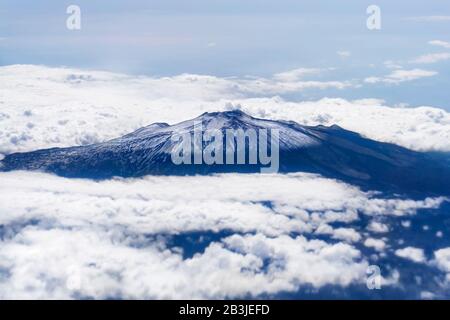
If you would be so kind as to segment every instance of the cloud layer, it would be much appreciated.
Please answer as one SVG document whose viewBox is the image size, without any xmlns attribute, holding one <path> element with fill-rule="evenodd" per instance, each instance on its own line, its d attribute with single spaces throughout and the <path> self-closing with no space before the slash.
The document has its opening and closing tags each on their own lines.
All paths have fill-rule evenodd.
<svg viewBox="0 0 450 320">
<path fill-rule="evenodd" d="M 154 122 L 174 123 L 195 117 L 204 112 L 227 110 L 231 108 L 240 108 L 251 115 L 267 118 L 293 120 L 306 125 L 328 125 L 337 124 L 347 129 L 356 131 L 372 139 L 394 143 L 417 150 L 450 150 L 450 113 L 433 107 L 400 108 L 384 106 L 382 101 L 370 99 L 353 101 L 326 98 L 318 101 L 289 102 L 277 95 L 311 86 L 334 86 L 329 82 L 305 81 L 304 77 L 327 71 L 319 69 L 299 69 L 274 75 L 271 79 L 239 79 L 185 74 L 180 76 L 158 78 L 130 76 L 105 72 L 33 66 L 10 66 L 0 68 L 0 154 L 44 148 L 89 144 L 117 137 Z M 432 74 L 418 70 L 396 70 L 386 78 L 390 81 L 402 81 Z"/>
<path fill-rule="evenodd" d="M 415 244 L 390 236 L 395 228 L 411 229 L 416 225 L 410 221 L 419 210 L 436 210 L 447 202 L 445 198 L 403 199 L 360 190 L 350 185 L 309 174 L 272 175 L 224 175 L 197 177 L 145 177 L 141 179 L 115 179 L 107 181 L 71 180 L 40 173 L 13 172 L 0 174 L 0 298 L 240 298 L 291 293 L 306 289 L 365 287 L 367 266 L 391 256 L 448 274 L 448 250 L 438 247 L 432 257 Z M 117 137 L 154 122 L 174 123 L 195 117 L 204 112 L 240 109 L 256 117 L 295 121 L 307 125 L 338 125 L 377 140 L 391 142 L 414 149 L 450 151 L 450 114 L 433 107 L 401 108 L 384 106 L 383 101 L 371 99 L 353 101 L 327 98 L 318 101 L 290 102 L 278 95 L 312 88 L 354 86 L 354 82 L 312 81 L 306 79 L 332 70 L 302 68 L 279 73 L 267 78 L 224 78 L 189 74 L 160 78 L 132 76 L 104 72 L 34 66 L 0 67 L 0 154 L 61 146 L 84 145 Z M 385 261 L 383 286 L 399 286 L 400 270 Z M 405 81 L 419 75 L 396 70 L 388 78 Z"/>
<path fill-rule="evenodd" d="M 375 194 L 365 193 L 349 185 L 307 174 L 283 175 L 233 175 L 194 177 L 150 177 L 134 180 L 121 179 L 99 182 L 66 179 L 45 174 L 18 172 L 0 174 L 0 231 L 1 237 L 0 268 L 0 298 L 69 298 L 82 297 L 105 298 L 111 297 L 134 298 L 215 298 L 252 296 L 298 290 L 307 286 L 318 288 L 328 285 L 347 286 L 351 284 L 364 285 L 368 259 L 353 245 L 364 242 L 378 253 L 386 248 L 369 237 L 379 237 L 351 224 L 360 221 L 361 214 L 372 219 L 381 216 L 410 216 L 420 208 L 438 208 L 444 199 L 427 199 L 423 201 L 378 198 Z M 182 247 L 171 245 L 170 238 L 210 233 L 218 235 L 191 257 L 186 257 Z M 348 226 L 333 227 L 334 222 Z"/>
</svg>

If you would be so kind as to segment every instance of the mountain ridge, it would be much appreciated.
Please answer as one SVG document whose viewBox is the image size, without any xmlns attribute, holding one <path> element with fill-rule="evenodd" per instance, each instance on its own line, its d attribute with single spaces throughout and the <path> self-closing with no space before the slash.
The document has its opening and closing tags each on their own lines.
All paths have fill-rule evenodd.
<svg viewBox="0 0 450 320">
<path fill-rule="evenodd" d="M 154 123 L 117 138 L 100 143 L 77 147 L 42 149 L 30 152 L 9 154 L 1 162 L 0 171 L 27 170 L 50 172 L 61 176 L 75 178 L 109 179 L 115 176 L 126 177 L 138 177 L 146 175 L 187 175 L 237 172 L 242 173 L 254 173 L 260 171 L 262 165 L 238 164 L 233 165 L 219 164 L 175 165 L 171 158 L 171 152 L 180 145 L 170 139 L 173 135 L 193 134 L 195 123 L 201 123 L 203 132 L 215 130 L 225 133 L 229 129 L 279 130 L 279 173 L 306 172 L 321 174 L 326 177 L 338 179 L 370 189 L 380 189 L 395 192 L 412 192 L 448 195 L 450 191 L 450 169 L 448 163 L 429 153 L 417 152 L 392 144 L 380 142 L 363 137 L 358 133 L 346 130 L 336 125 L 328 127 L 322 125 L 313 127 L 301 125 L 293 121 L 279 121 L 252 117 L 239 110 L 221 112 L 206 112 L 196 118 L 171 125 L 164 123 Z M 246 144 L 247 155 L 249 150 Z"/>
</svg>

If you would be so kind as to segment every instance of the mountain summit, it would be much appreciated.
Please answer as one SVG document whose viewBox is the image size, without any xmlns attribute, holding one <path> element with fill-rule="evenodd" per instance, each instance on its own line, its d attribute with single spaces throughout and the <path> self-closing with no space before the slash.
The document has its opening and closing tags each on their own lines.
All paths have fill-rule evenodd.
<svg viewBox="0 0 450 320">
<path fill-rule="evenodd" d="M 246 173 L 260 172 L 264 166 L 260 163 L 220 164 L 208 164 L 204 162 L 175 164 L 173 160 L 173 152 L 181 147 L 182 142 L 175 140 L 174 136 L 195 136 L 196 126 L 201 126 L 201 133 L 215 132 L 223 134 L 223 145 L 229 148 L 231 140 L 226 140 L 226 134 L 231 131 L 265 130 L 271 137 L 276 130 L 279 137 L 279 161 L 278 168 L 280 173 L 297 172 L 305 172 L 321 174 L 326 177 L 335 178 L 370 189 L 381 189 L 395 192 L 422 193 L 448 195 L 450 191 L 450 168 L 447 161 L 440 161 L 436 155 L 412 151 L 405 148 L 364 138 L 358 134 L 335 126 L 304 126 L 291 121 L 277 121 L 254 118 L 237 109 L 233 111 L 205 113 L 194 119 L 171 125 L 164 123 L 155 123 L 137 130 L 122 137 L 101 143 L 84 146 L 64 148 L 55 148 L 7 155 L 0 163 L 0 171 L 23 170 L 31 170 L 49 172 L 66 177 L 104 179 L 116 176 L 125 177 L 138 177 L 146 175 L 189 175 L 233 172 Z M 249 158 L 253 147 L 244 139 L 245 152 Z M 190 150 L 195 159 L 195 139 Z M 208 141 L 200 140 L 200 148 L 208 145 Z M 273 153 L 273 145 L 269 145 L 268 154 Z M 258 143 L 263 139 L 257 135 Z"/>
</svg>

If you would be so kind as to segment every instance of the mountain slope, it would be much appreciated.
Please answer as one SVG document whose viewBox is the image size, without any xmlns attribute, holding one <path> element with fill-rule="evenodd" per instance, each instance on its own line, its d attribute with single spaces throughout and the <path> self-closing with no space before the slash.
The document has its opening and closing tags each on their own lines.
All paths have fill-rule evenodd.
<svg viewBox="0 0 450 320">
<path fill-rule="evenodd" d="M 119 138 L 102 143 L 78 147 L 48 149 L 31 152 L 10 154 L 0 162 L 0 171 L 21 170 L 36 170 L 55 173 L 61 176 L 102 179 L 115 176 L 128 177 L 137 177 L 150 174 L 168 175 L 205 174 L 224 172 L 259 172 L 262 166 L 258 164 L 211 165 L 203 164 L 190 165 L 184 164 L 176 165 L 172 162 L 171 155 L 172 149 L 181 147 L 179 142 L 172 141 L 171 136 L 194 132 L 194 123 L 202 123 L 203 131 L 218 130 L 225 134 L 227 129 L 279 129 L 279 160 L 279 172 L 309 172 L 343 180 L 366 188 L 387 190 L 395 192 L 421 193 L 446 195 L 450 193 L 450 169 L 447 161 L 441 161 L 434 155 L 412 151 L 395 145 L 374 141 L 336 126 L 327 127 L 321 126 L 314 127 L 302 126 L 294 122 L 264 120 L 251 117 L 240 111 L 206 113 L 193 120 L 185 121 L 171 126 L 164 123 L 156 123 Z"/>
</svg>

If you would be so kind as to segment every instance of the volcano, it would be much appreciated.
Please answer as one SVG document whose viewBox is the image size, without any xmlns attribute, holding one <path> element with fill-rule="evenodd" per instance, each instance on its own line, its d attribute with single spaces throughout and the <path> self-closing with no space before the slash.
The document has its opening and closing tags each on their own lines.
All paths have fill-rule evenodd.
<svg viewBox="0 0 450 320">
<path fill-rule="evenodd" d="M 304 126 L 292 121 L 278 121 L 254 118 L 239 110 L 233 111 L 205 113 L 194 119 L 171 125 L 164 123 L 155 123 L 116 139 L 91 145 L 39 150 L 31 152 L 9 154 L 0 163 L 0 171 L 27 170 L 47 172 L 70 178 L 106 179 L 114 177 L 139 177 L 147 175 L 204 175 L 218 173 L 260 173 L 263 165 L 257 164 L 175 164 L 171 157 L 172 151 L 180 147 L 180 143 L 172 139 L 173 135 L 194 134 L 194 123 L 201 123 L 203 132 L 214 130 L 225 134 L 228 130 L 276 130 L 279 134 L 279 165 L 278 169 L 280 173 L 300 172 L 316 173 L 326 177 L 337 179 L 372 190 L 387 190 L 391 192 L 413 194 L 450 195 L 450 167 L 447 154 L 417 152 L 392 144 L 375 141 L 337 126 Z M 246 144 L 247 153 L 250 153 L 251 146 Z M 208 143 L 203 141 L 204 146 Z"/>
</svg>

